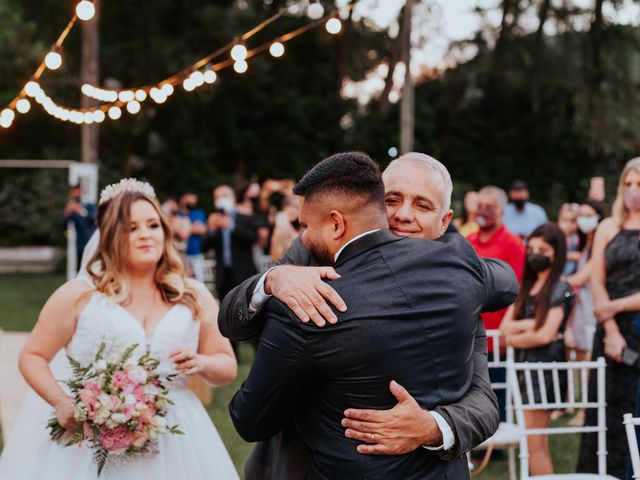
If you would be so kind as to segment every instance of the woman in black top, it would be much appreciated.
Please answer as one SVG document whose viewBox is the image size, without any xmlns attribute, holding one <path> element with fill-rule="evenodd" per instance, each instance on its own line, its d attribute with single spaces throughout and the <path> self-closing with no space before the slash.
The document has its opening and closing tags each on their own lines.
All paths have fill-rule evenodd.
<svg viewBox="0 0 640 480">
<path fill-rule="evenodd" d="M 539 227 L 530 235 L 527 245 L 527 254 L 520 291 L 515 304 L 509 307 L 501 324 L 500 330 L 505 337 L 506 344 L 516 348 L 516 360 L 530 362 L 564 362 L 564 348 L 563 333 L 572 304 L 573 296 L 569 285 L 560 280 L 566 260 L 566 242 L 564 234 L 555 224 L 548 223 Z M 546 435 L 528 436 L 530 475 L 541 475 L 554 473 Z M 526 428 L 545 428 L 549 426 L 551 410 L 526 410 L 525 414 Z M 551 373 L 547 372 L 544 377 L 548 400 L 552 402 L 554 389 Z M 532 378 L 533 395 L 536 403 L 541 401 L 541 390 L 536 374 Z M 561 392 L 566 384 L 566 376 L 560 375 Z M 519 378 L 522 394 L 527 395 L 522 379 Z"/>
</svg>

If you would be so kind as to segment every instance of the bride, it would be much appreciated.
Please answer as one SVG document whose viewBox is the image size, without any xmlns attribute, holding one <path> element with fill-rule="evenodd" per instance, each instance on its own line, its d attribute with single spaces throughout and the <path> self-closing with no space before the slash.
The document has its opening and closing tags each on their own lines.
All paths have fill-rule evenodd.
<svg viewBox="0 0 640 480">
<path fill-rule="evenodd" d="M 172 402 L 167 417 L 168 424 L 177 424 L 184 435 L 165 434 L 158 438 L 158 454 L 149 458 L 135 458 L 116 463 L 107 463 L 100 479 L 238 479 L 237 473 L 217 432 L 199 401 L 186 387 L 187 377 L 197 375 L 213 385 L 224 385 L 233 381 L 238 370 L 232 347 L 217 329 L 217 304 L 203 284 L 182 277 L 183 267 L 173 246 L 171 230 L 157 202 L 151 185 L 133 180 L 124 180 L 117 184 L 106 188 L 101 195 L 98 222 L 100 238 L 97 250 L 88 263 L 87 272 L 61 286 L 47 301 L 29 338 L 20 355 L 19 367 L 27 382 L 40 397 L 25 402 L 0 459 L 0 479 L 47 479 L 84 480 L 97 478 L 97 471 L 90 449 L 84 446 L 67 447 L 51 441 L 45 426 L 48 419 L 54 412 L 62 426 L 69 430 L 75 430 L 74 403 L 54 376 L 49 364 L 59 350 L 65 348 L 67 354 L 85 365 L 91 363 L 102 342 L 109 354 L 119 354 L 133 344 L 139 344 L 134 355 L 142 355 L 147 349 L 160 363 L 156 371 L 161 375 L 178 374 L 169 385 Z"/>
</svg>

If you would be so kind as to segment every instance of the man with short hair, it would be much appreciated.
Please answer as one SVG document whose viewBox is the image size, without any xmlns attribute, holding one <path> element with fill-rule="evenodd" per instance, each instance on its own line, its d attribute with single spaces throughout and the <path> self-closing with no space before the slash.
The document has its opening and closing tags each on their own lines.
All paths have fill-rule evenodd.
<svg viewBox="0 0 640 480">
<path fill-rule="evenodd" d="M 376 164 L 362 154 L 336 154 L 318 164 L 298 184 L 295 192 L 304 195 L 300 221 L 308 225 L 301 241 L 322 264 L 335 264 L 342 277 L 331 282 L 350 307 L 335 324 L 323 330 L 301 323 L 284 304 L 271 300 L 265 311 L 266 321 L 255 363 L 249 378 L 230 405 L 232 417 L 241 435 L 248 439 L 266 439 L 287 425 L 284 419 L 299 411 L 295 424 L 313 453 L 310 476 L 314 478 L 341 478 L 367 470 L 371 478 L 405 478 L 432 478 L 444 472 L 453 479 L 469 476 L 465 458 L 446 465 L 427 449 L 411 450 L 403 455 L 359 456 L 355 448 L 361 438 L 335 429 L 345 407 L 387 408 L 393 398 L 386 390 L 389 380 L 396 379 L 409 386 L 421 405 L 430 408 L 456 400 L 467 390 L 472 374 L 470 358 L 477 323 L 475 314 L 482 306 L 495 301 L 495 272 L 477 258 L 468 244 L 456 234 L 441 242 L 431 242 L 394 236 L 387 229 L 382 182 Z M 396 227 L 414 230 L 413 220 L 401 213 Z M 441 219 L 441 213 L 420 198 L 419 207 Z M 391 195 L 400 209 L 406 208 L 406 201 L 397 199 Z M 465 296 L 457 296 L 461 284 L 465 286 Z M 376 444 L 375 433 L 369 433 L 369 442 Z M 512 301 L 515 290 L 514 280 L 510 285 Z"/>
<path fill-rule="evenodd" d="M 517 180 L 513 182 L 509 192 L 510 203 L 504 208 L 504 223 L 508 229 L 520 236 L 523 240 L 537 227 L 544 224 L 548 221 L 547 215 L 542 207 L 536 204 L 529 202 L 529 190 L 527 184 L 521 180 Z"/>
</svg>

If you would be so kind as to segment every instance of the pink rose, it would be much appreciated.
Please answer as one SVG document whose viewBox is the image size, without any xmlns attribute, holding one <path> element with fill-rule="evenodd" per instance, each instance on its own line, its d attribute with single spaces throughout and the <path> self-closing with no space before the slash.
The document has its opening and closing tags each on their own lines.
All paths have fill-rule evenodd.
<svg viewBox="0 0 640 480">
<path fill-rule="evenodd" d="M 99 442 L 102 447 L 110 453 L 114 453 L 125 450 L 130 447 L 134 439 L 134 432 L 130 431 L 126 425 L 120 425 L 112 429 L 106 428 L 102 429 L 99 436 Z"/>
<path fill-rule="evenodd" d="M 83 430 L 84 436 L 88 439 L 92 439 L 94 435 L 92 428 L 90 427 L 88 423 L 83 423 Z"/>
<path fill-rule="evenodd" d="M 129 378 L 126 372 L 122 371 L 118 371 L 112 375 L 112 381 L 114 386 L 122 390 L 123 389 L 130 383 Z"/>
<path fill-rule="evenodd" d="M 79 395 L 82 402 L 87 408 L 91 413 L 95 408 L 95 404 L 101 391 L 97 384 L 91 381 L 85 382 L 84 388 L 79 391 Z"/>
</svg>

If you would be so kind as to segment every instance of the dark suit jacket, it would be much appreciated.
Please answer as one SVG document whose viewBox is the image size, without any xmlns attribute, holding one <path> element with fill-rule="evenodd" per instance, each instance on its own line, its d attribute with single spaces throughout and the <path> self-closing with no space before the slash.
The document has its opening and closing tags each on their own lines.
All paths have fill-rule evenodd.
<svg viewBox="0 0 640 480">
<path fill-rule="evenodd" d="M 252 249 L 257 240 L 257 228 L 253 218 L 244 214 L 236 213 L 235 224 L 235 228 L 231 235 L 231 254 L 232 260 L 230 271 L 225 272 L 223 265 L 223 251 L 222 234 L 221 230 L 208 231 L 203 240 L 203 251 L 207 251 L 211 248 L 215 248 L 216 266 L 216 285 L 219 287 L 225 283 L 235 285 L 239 284 L 248 278 L 256 274 L 257 270 L 253 258 Z M 227 273 L 233 276 L 231 278 L 226 278 Z"/>
<path fill-rule="evenodd" d="M 339 323 L 321 329 L 299 322 L 291 311 L 276 299 L 271 299 L 266 307 L 264 328 L 252 370 L 247 380 L 230 405 L 231 416 L 240 434 L 247 440 L 266 440 L 293 422 L 314 455 L 308 478 L 457 478 L 469 476 L 465 458 L 447 464 L 429 450 L 419 449 L 406 455 L 392 456 L 364 456 L 356 453 L 357 442 L 345 437 L 340 422 L 346 407 L 390 409 L 396 402 L 388 390 L 389 380 L 395 379 L 409 390 L 421 405 L 429 409 L 459 400 L 468 390 L 473 375 L 472 356 L 478 315 L 484 306 L 495 301 L 496 276 L 475 254 L 468 243 L 454 234 L 442 242 L 400 238 L 384 230 L 366 236 L 348 245 L 337 260 L 336 269 L 343 277 L 331 283 L 350 308 L 346 313 L 339 313 Z"/>
</svg>

